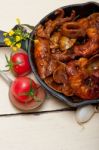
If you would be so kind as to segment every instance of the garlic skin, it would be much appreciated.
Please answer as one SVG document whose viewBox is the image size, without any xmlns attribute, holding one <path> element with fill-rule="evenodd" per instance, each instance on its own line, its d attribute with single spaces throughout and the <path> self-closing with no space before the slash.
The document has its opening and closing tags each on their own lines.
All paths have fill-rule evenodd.
<svg viewBox="0 0 99 150">
<path fill-rule="evenodd" d="M 77 109 L 75 115 L 76 121 L 80 124 L 84 123 L 90 120 L 96 111 L 95 107 L 91 105 L 86 105 L 88 106 L 84 106 Z"/>
</svg>

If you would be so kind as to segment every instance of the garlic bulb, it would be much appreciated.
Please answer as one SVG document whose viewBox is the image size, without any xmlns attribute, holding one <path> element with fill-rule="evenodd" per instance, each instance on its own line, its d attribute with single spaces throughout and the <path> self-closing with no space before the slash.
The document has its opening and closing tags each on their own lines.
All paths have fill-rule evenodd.
<svg viewBox="0 0 99 150">
<path fill-rule="evenodd" d="M 84 123 L 90 120 L 96 111 L 96 108 L 95 107 L 91 105 L 86 105 L 88 106 L 81 107 L 76 110 L 76 115 L 75 113 L 76 121 L 80 124 Z"/>
</svg>

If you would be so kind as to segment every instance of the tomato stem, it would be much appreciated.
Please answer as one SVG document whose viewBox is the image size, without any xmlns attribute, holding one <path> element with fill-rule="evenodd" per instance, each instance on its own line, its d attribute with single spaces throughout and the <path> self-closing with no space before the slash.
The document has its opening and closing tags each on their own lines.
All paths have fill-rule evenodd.
<svg viewBox="0 0 99 150">
<path fill-rule="evenodd" d="M 5 56 L 7 63 L 6 67 L 10 68 L 7 70 L 12 70 L 13 66 L 13 64 L 8 58 L 6 54 Z"/>
</svg>

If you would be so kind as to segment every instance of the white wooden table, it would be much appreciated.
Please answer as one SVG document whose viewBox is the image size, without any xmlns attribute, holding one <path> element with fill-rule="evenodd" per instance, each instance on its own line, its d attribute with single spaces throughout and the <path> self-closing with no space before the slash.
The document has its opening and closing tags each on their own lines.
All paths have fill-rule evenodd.
<svg viewBox="0 0 99 150">
<path fill-rule="evenodd" d="M 20 114 L 19 115 L 5 116 L 5 115 L 20 113 L 19 111 L 12 106 L 9 100 L 8 95 L 8 87 L 4 81 L 0 78 L 0 150 L 80 150 L 99 150 L 99 113 L 95 114 L 93 118 L 89 122 L 83 126 L 78 125 L 75 120 L 75 116 L 73 111 L 67 111 L 52 113 L 24 115 Z M 68 0 L 70 1 L 64 0 L 35 0 L 37 1 L 31 0 L 0 0 L 0 29 L 7 31 L 13 27 L 16 23 L 16 18 L 20 18 L 23 23 L 27 23 L 32 25 L 36 25 L 39 20 L 51 11 L 61 6 L 76 3 L 80 3 L 82 0 Z M 57 109 L 66 108 L 66 105 L 61 102 L 56 100 L 57 99 L 49 98 L 44 104 L 38 111 L 54 110 Z M 4 57 L 5 53 L 9 54 L 10 51 L 2 49 L 0 52 L 0 69 L 3 69 L 5 65 L 5 61 Z M 7 74 L 12 78 L 15 78 L 9 73 Z M 84 0 L 81 2 L 85 2 L 88 0 Z M 99 0 L 94 1 L 99 2 Z M 33 75 L 30 76 L 34 78 Z"/>
</svg>

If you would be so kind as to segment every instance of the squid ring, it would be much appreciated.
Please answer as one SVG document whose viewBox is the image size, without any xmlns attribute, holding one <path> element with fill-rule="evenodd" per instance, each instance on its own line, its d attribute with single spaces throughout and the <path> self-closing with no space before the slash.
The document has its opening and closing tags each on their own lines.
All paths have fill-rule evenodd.
<svg viewBox="0 0 99 150">
<path fill-rule="evenodd" d="M 81 27 L 77 22 L 67 22 L 66 24 L 65 22 L 61 28 L 61 33 L 65 36 L 69 37 L 70 38 L 77 38 L 85 35 L 85 33 L 83 29 Z"/>
</svg>

